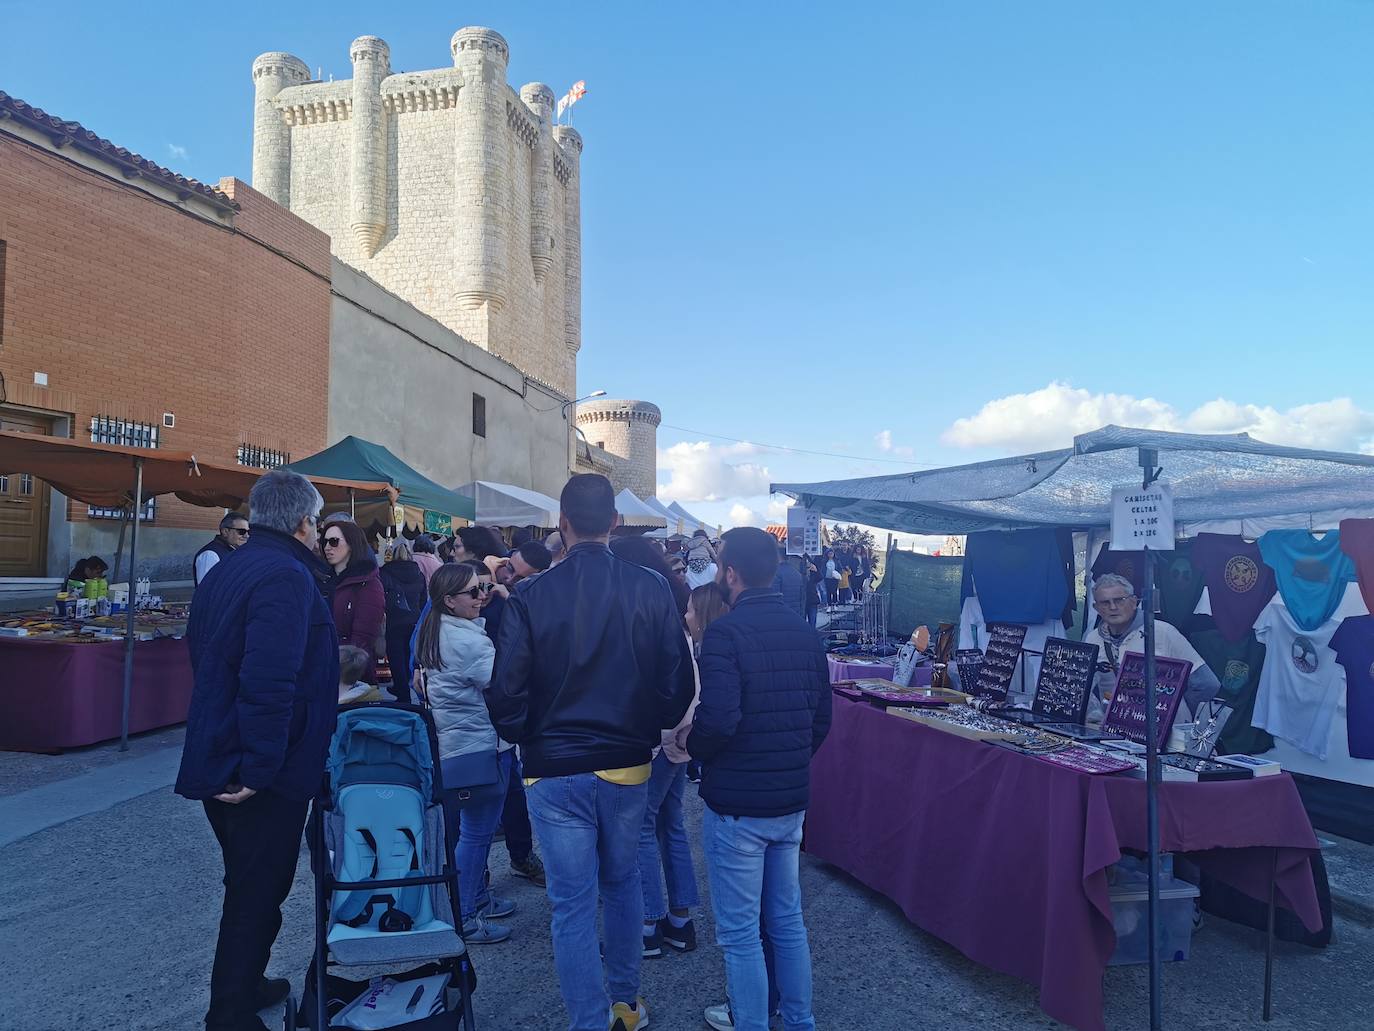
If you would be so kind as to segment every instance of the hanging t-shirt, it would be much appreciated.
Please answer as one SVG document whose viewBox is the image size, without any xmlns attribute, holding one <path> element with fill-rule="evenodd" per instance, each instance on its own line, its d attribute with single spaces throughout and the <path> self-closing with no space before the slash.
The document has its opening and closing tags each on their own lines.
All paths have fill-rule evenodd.
<svg viewBox="0 0 1374 1031">
<path fill-rule="evenodd" d="M 1346 711 L 1348 747 L 1351 758 L 1374 759 L 1374 616 L 1367 615 L 1345 618 L 1331 639 L 1330 646 L 1336 653 L 1337 660 L 1344 669 L 1346 677 Z"/>
<path fill-rule="evenodd" d="M 1354 564 L 1342 550 L 1339 532 L 1331 532 L 1319 539 L 1306 530 L 1271 530 L 1259 540 L 1259 549 L 1264 561 L 1273 571 L 1285 604 L 1300 629 L 1313 631 L 1327 622 L 1340 604 L 1347 584 L 1356 580 Z M 1214 616 L 1218 606 L 1216 592 L 1211 590 Z"/>
<path fill-rule="evenodd" d="M 1285 605 L 1274 603 L 1265 608 L 1255 624 L 1255 637 L 1266 646 L 1266 655 L 1255 703 L 1253 726 L 1263 729 L 1321 760 L 1326 758 L 1331 725 L 1344 687 L 1344 671 L 1328 645 L 1339 624 L 1330 620 L 1314 631 L 1302 627 Z"/>
<path fill-rule="evenodd" d="M 1367 608 L 1374 612 L 1374 519 L 1344 519 L 1339 524 L 1340 548 L 1352 561 L 1356 570 L 1362 594 Z"/>
<path fill-rule="evenodd" d="M 1218 750 L 1224 753 L 1259 754 L 1273 747 L 1273 738 L 1267 731 L 1251 726 L 1266 653 L 1265 646 L 1258 641 L 1253 632 L 1248 632 L 1238 641 L 1229 641 L 1218 629 L 1206 629 L 1189 635 L 1189 641 L 1222 683 L 1215 700 L 1223 702 L 1233 710 L 1219 738 Z"/>
<path fill-rule="evenodd" d="M 1178 540 L 1172 552 L 1162 551 L 1154 552 L 1155 564 L 1154 578 L 1159 602 L 1158 609 L 1160 617 L 1186 634 L 1196 627 L 1195 613 L 1205 582 L 1193 559 L 1193 540 Z"/>
<path fill-rule="evenodd" d="M 1194 537 L 1191 555 L 1192 561 L 1208 591 L 1211 612 L 1222 635 L 1229 641 L 1239 641 L 1249 633 L 1259 615 L 1275 594 L 1277 584 L 1273 569 L 1266 565 L 1259 546 L 1239 536 L 1203 533 Z"/>
<path fill-rule="evenodd" d="M 1056 530 L 1038 529 L 1006 532 L 978 532 L 967 535 L 960 603 L 974 594 L 978 597 L 983 615 L 989 622 L 1007 622 L 1033 625 L 1071 615 L 1072 596 L 1070 590 L 1071 574 L 1066 573 L 1065 553 Z"/>
<path fill-rule="evenodd" d="M 1142 594 L 1144 583 L 1144 551 L 1112 551 L 1108 543 L 1103 543 L 1090 570 L 1093 581 L 1107 574 L 1116 574 L 1124 577 L 1130 581 L 1137 597 Z"/>
</svg>

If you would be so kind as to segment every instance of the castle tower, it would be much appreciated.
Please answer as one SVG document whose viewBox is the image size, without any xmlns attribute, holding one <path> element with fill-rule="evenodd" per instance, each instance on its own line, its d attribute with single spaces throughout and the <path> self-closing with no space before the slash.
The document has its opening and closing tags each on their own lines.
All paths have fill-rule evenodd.
<svg viewBox="0 0 1374 1031">
<path fill-rule="evenodd" d="M 506 81 L 510 47 L 500 34 L 486 27 L 461 28 L 450 40 L 451 67 L 393 74 L 385 42 L 363 35 L 350 46 L 353 79 L 311 83 L 304 63 L 289 54 L 264 54 L 253 66 L 256 96 L 253 185 L 329 235 L 334 255 L 452 330 L 570 397 L 575 396 L 577 352 L 580 346 L 580 136 L 568 127 L 553 127 L 553 91 L 532 82 L 517 93 Z"/>
<path fill-rule="evenodd" d="M 597 400 L 580 404 L 576 411 L 576 422 L 590 443 L 625 460 L 628 466 L 620 486 L 627 487 L 640 498 L 656 494 L 656 434 L 661 421 L 661 411 L 653 403 L 631 400 Z"/>
<path fill-rule="evenodd" d="M 361 36 L 351 44 L 350 53 L 353 69 L 351 108 L 352 122 L 350 196 L 350 227 L 358 245 L 369 258 L 374 254 L 386 230 L 386 214 L 388 193 L 387 170 L 387 127 L 381 87 L 389 73 L 389 46 L 377 36 Z"/>
<path fill-rule="evenodd" d="M 253 187 L 284 207 L 290 208 L 291 131 L 277 112 L 272 102 L 284 88 L 305 83 L 309 78 L 309 69 L 299 58 L 285 52 L 269 52 L 261 55 L 253 62 L 252 73 L 255 91 L 254 133 L 252 171 Z"/>
</svg>

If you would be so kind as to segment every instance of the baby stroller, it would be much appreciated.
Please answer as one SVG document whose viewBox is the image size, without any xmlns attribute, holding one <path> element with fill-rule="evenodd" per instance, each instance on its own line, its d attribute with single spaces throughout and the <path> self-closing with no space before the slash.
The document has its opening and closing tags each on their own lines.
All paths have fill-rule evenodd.
<svg viewBox="0 0 1374 1031">
<path fill-rule="evenodd" d="M 444 815 L 436 733 L 430 714 L 417 706 L 391 702 L 370 702 L 340 708 L 330 748 L 325 789 L 312 808 L 308 829 L 315 885 L 315 950 L 299 1008 L 287 1001 L 286 1031 L 305 1026 L 317 1031 L 335 1027 L 394 1028 L 410 1031 L 474 1031 L 471 997 L 476 978 L 456 915 L 461 913 L 453 837 Z M 357 980 L 329 973 L 331 967 L 371 967 L 372 980 Z M 375 968 L 403 968 L 403 972 L 377 977 Z"/>
</svg>

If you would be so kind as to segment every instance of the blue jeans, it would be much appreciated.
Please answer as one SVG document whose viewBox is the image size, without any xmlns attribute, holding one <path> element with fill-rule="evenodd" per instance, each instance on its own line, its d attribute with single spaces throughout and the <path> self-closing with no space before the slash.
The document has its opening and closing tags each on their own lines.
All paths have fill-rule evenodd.
<svg viewBox="0 0 1374 1031">
<path fill-rule="evenodd" d="M 687 839 L 683 814 L 683 795 L 686 778 L 686 763 L 673 763 L 661 752 L 653 761 L 651 778 L 648 783 L 644 820 L 640 828 L 638 861 L 643 890 L 645 923 L 656 922 L 667 915 L 668 908 L 685 909 L 699 904 L 690 844 Z M 664 898 L 664 879 L 667 883 L 667 903 Z"/>
<path fill-rule="evenodd" d="M 465 925 L 489 899 L 485 873 L 489 853 L 496 828 L 500 825 L 508 781 L 511 774 L 513 749 L 508 749 L 498 754 L 498 781 L 501 789 L 494 799 L 467 807 L 462 810 L 458 840 L 455 850 L 455 862 L 458 870 L 462 921 Z"/>
<path fill-rule="evenodd" d="M 799 852 L 804 812 L 772 818 L 722 816 L 707 806 L 703 814 L 703 833 L 718 940 L 724 951 L 729 1001 L 737 1031 L 768 1031 L 769 987 L 760 927 L 761 911 L 772 948 L 783 1025 L 786 1031 L 816 1031 L 812 1007 L 812 971 L 807 934 L 802 915 L 799 875 Z"/>
<path fill-rule="evenodd" d="M 625 786 L 609 783 L 588 772 L 564 777 L 542 778 L 527 789 L 527 802 L 545 866 L 547 894 L 552 906 L 552 940 L 561 993 L 570 1018 L 569 1031 L 605 1031 L 612 1002 L 634 1003 L 638 995 L 642 945 L 643 900 L 640 885 L 637 850 L 648 785 Z M 603 904 L 604 968 L 597 952 L 597 894 Z"/>
</svg>

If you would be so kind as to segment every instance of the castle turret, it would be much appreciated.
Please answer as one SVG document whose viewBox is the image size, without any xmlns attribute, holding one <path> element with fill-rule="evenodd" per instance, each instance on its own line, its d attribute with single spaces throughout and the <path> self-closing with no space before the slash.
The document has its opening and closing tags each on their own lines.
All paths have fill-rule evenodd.
<svg viewBox="0 0 1374 1031">
<path fill-rule="evenodd" d="M 572 126 L 556 126 L 554 136 L 568 171 L 568 178 L 565 184 L 566 196 L 563 236 L 565 286 L 564 299 L 564 337 L 570 368 L 574 369 L 581 342 L 580 338 L 581 318 L 580 161 L 584 140 Z"/>
<path fill-rule="evenodd" d="M 652 403 L 633 400 L 599 400 L 578 405 L 575 421 L 590 443 L 625 460 L 628 467 L 619 486 L 627 487 L 639 497 L 653 496 L 656 491 L 656 433 L 661 421 L 661 410 Z"/>
<path fill-rule="evenodd" d="M 510 182 L 496 157 L 505 151 L 508 45 L 502 35 L 488 28 L 469 27 L 458 30 L 450 43 L 455 65 L 464 78 L 457 99 L 455 185 L 459 200 L 455 228 L 454 251 L 457 276 L 457 301 L 463 309 L 475 310 L 487 305 L 488 311 L 499 312 L 507 305 L 506 237 L 509 214 L 506 197 Z"/>
<path fill-rule="evenodd" d="M 291 131 L 273 101 L 283 89 L 309 81 L 309 69 L 299 58 L 285 52 L 269 52 L 261 55 L 253 62 L 252 73 L 255 89 L 254 134 L 252 172 L 253 187 L 279 204 L 289 208 L 291 163 Z"/>
<path fill-rule="evenodd" d="M 530 242 L 531 260 L 536 283 L 542 283 L 552 267 L 555 242 L 552 208 L 553 161 L 552 129 L 554 94 L 547 85 L 540 83 L 531 83 L 520 88 L 521 99 L 537 120 L 538 124 L 533 155 L 531 181 Z"/>
<path fill-rule="evenodd" d="M 387 200 L 387 149 L 388 135 L 381 87 L 384 79 L 390 74 L 388 45 L 376 36 L 362 36 L 352 42 L 350 49 L 353 72 L 351 100 L 351 125 L 350 226 L 359 245 L 369 258 L 374 254 L 386 230 Z"/>
</svg>

